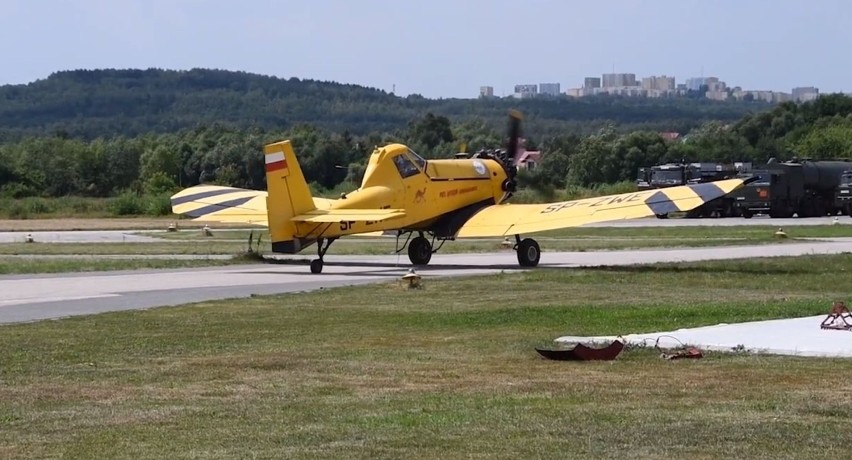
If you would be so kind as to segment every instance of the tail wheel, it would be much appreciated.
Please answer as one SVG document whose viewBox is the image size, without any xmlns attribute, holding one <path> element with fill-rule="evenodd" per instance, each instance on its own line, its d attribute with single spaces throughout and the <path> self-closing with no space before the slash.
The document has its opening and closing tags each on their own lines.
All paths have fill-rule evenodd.
<svg viewBox="0 0 852 460">
<path fill-rule="evenodd" d="M 534 239 L 526 238 L 519 243 L 517 249 L 517 256 L 520 267 L 534 267 L 538 265 L 541 253 L 539 245 Z"/>
<path fill-rule="evenodd" d="M 431 259 L 432 253 L 432 246 L 428 239 L 419 235 L 409 242 L 408 251 L 409 258 L 412 264 L 417 265 L 427 265 Z"/>
</svg>

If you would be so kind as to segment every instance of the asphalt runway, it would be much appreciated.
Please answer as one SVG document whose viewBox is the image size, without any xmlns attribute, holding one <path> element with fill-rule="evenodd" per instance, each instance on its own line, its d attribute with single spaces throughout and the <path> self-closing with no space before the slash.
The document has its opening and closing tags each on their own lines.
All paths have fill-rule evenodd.
<svg viewBox="0 0 852 460">
<path fill-rule="evenodd" d="M 253 294 L 262 295 L 315 290 L 340 286 L 398 280 L 410 267 L 406 256 L 340 256 L 328 255 L 323 275 L 312 275 L 307 264 L 311 256 L 288 257 L 290 263 L 184 269 L 38 275 L 0 276 L 0 323 L 11 323 L 115 311 L 141 309 L 218 299 L 247 297 Z M 585 266 L 620 265 L 674 261 L 690 261 L 812 254 L 833 254 L 852 251 L 852 239 L 837 239 L 829 241 L 811 241 L 769 245 L 684 249 L 658 249 L 591 252 L 543 252 L 539 269 L 560 269 Z M 435 254 L 430 266 L 417 270 L 428 284 L 429 277 L 470 275 L 519 270 L 514 251 L 484 254 Z"/>
<path fill-rule="evenodd" d="M 21 243 L 25 242 L 26 236 L 30 234 L 35 242 L 50 243 L 114 243 L 131 242 L 135 243 L 142 242 L 163 242 L 163 239 L 150 236 L 138 235 L 136 231 L 104 230 L 96 231 L 48 231 L 26 232 L 0 232 L 0 243 Z"/>
<path fill-rule="evenodd" d="M 672 227 L 695 226 L 776 226 L 780 227 L 822 225 L 845 225 L 852 226 L 852 218 L 845 216 L 800 219 L 796 218 L 782 219 L 773 219 L 766 216 L 757 216 L 751 219 L 737 218 L 719 218 L 687 219 L 683 218 L 663 219 L 652 218 L 625 220 L 590 224 L 583 227 Z M 0 243 L 17 243 L 24 242 L 26 235 L 30 233 L 36 242 L 73 243 L 109 243 L 132 242 L 137 243 L 164 242 L 159 238 L 138 233 L 154 233 L 158 231 L 138 231 L 104 230 L 102 231 L 50 231 L 30 232 L 0 232 Z M 265 230 L 254 228 L 260 232 Z"/>
</svg>

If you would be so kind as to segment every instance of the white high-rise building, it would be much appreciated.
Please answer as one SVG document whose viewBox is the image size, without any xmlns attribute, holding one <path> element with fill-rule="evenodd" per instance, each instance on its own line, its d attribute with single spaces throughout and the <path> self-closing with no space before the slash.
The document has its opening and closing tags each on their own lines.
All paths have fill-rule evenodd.
<svg viewBox="0 0 852 460">
<path fill-rule="evenodd" d="M 561 91 L 559 83 L 540 83 L 539 86 L 539 94 L 553 96 L 559 95 Z"/>
</svg>

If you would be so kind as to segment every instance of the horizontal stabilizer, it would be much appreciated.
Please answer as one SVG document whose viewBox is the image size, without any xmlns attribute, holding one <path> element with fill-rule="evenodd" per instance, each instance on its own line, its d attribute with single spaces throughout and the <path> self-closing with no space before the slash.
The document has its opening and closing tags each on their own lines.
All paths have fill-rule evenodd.
<svg viewBox="0 0 852 460">
<path fill-rule="evenodd" d="M 382 221 L 405 216 L 404 210 L 398 209 L 342 209 L 324 210 L 318 209 L 310 212 L 295 216 L 291 220 L 297 222 L 324 223 L 328 223 L 348 221 L 356 222 L 361 221 Z"/>
<path fill-rule="evenodd" d="M 242 223 L 260 225 L 267 225 L 266 198 L 267 192 L 220 186 L 200 185 L 185 189 L 171 197 L 172 211 L 176 214 L 183 214 L 201 221 L 231 223 Z"/>
</svg>

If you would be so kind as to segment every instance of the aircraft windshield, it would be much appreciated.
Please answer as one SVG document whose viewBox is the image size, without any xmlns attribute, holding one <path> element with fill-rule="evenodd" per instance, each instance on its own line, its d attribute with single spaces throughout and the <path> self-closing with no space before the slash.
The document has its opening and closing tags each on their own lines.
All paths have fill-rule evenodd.
<svg viewBox="0 0 852 460">
<path fill-rule="evenodd" d="M 759 178 L 749 185 L 761 185 L 763 186 L 770 185 L 771 175 L 769 171 L 765 170 L 754 170 L 751 175 Z"/>
<path fill-rule="evenodd" d="M 658 183 L 680 183 L 682 180 L 682 172 L 679 170 L 654 170 L 652 173 L 652 181 Z"/>
<path fill-rule="evenodd" d="M 420 171 L 414 163 L 409 159 L 407 155 L 403 154 L 399 154 L 393 158 L 394 163 L 400 174 L 403 178 L 405 178 L 418 174 Z"/>
<path fill-rule="evenodd" d="M 840 184 L 848 186 L 852 185 L 852 174 L 842 174 Z"/>
<path fill-rule="evenodd" d="M 426 161 L 426 160 L 421 157 L 416 153 L 413 150 L 409 149 L 408 151 L 409 155 L 411 158 L 417 165 L 420 169 L 425 169 Z"/>
</svg>

